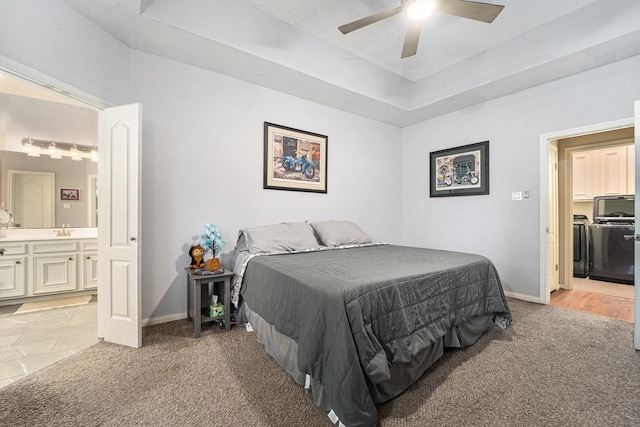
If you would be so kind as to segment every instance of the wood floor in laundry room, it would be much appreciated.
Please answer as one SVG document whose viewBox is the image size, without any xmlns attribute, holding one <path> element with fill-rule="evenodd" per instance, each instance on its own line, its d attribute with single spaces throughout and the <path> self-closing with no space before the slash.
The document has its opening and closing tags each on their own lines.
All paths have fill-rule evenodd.
<svg viewBox="0 0 640 427">
<path fill-rule="evenodd" d="M 634 286 L 630 285 L 598 281 L 594 280 L 578 278 L 573 278 L 573 290 L 567 290 L 560 289 L 551 293 L 551 297 L 550 304 L 556 306 L 578 311 L 614 318 L 630 322 L 634 322 Z"/>
</svg>

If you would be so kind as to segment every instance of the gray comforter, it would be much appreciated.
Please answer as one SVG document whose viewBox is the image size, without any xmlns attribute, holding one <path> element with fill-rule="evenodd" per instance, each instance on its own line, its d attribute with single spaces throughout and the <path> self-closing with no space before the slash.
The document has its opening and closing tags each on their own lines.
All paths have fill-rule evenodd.
<svg viewBox="0 0 640 427">
<path fill-rule="evenodd" d="M 282 333 L 298 343 L 298 369 L 309 374 L 322 384 L 329 398 L 331 407 L 347 427 L 376 425 L 377 413 L 367 384 L 376 384 L 390 379 L 390 365 L 407 362 L 415 355 L 443 337 L 449 330 L 475 316 L 494 313 L 494 321 L 504 328 L 510 323 L 511 318 L 498 275 L 492 263 L 482 256 L 437 250 L 386 245 L 253 257 L 246 264 L 242 282 L 241 295 L 251 308 Z"/>
</svg>

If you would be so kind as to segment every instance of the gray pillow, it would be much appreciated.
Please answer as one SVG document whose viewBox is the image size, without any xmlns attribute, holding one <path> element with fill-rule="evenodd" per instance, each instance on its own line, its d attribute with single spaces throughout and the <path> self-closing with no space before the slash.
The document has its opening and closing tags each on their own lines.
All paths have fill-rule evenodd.
<svg viewBox="0 0 640 427">
<path fill-rule="evenodd" d="M 310 225 L 305 222 L 288 222 L 276 224 L 242 229 L 241 228 L 236 246 L 236 251 L 248 251 L 254 254 L 260 253 L 289 252 L 317 248 L 321 246 L 318 242 Z"/>
<path fill-rule="evenodd" d="M 317 234 L 319 242 L 329 247 L 333 247 L 345 245 L 372 243 L 372 239 L 357 225 L 349 221 L 343 221 L 329 220 L 325 221 L 311 223 L 312 227 Z"/>
</svg>

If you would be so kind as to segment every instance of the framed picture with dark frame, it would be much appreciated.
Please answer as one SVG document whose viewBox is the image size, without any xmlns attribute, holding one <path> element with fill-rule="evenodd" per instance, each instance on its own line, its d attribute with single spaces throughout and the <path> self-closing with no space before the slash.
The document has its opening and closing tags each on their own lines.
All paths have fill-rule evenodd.
<svg viewBox="0 0 640 427">
<path fill-rule="evenodd" d="M 327 162 L 328 136 L 305 131 L 271 123 L 264 122 L 264 177 L 263 188 L 268 189 L 327 193 Z"/>
<path fill-rule="evenodd" d="M 489 140 L 477 143 L 441 150 L 430 153 L 430 197 L 462 196 L 475 195 L 489 195 Z"/>
<path fill-rule="evenodd" d="M 75 201 L 79 200 L 79 190 L 77 189 L 61 189 L 60 192 L 60 199 L 63 200 L 71 200 Z"/>
</svg>

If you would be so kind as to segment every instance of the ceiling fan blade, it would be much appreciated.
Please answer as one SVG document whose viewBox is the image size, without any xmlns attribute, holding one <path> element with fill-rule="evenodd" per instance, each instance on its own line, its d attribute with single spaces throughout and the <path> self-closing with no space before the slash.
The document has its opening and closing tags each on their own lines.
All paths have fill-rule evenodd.
<svg viewBox="0 0 640 427">
<path fill-rule="evenodd" d="M 472 1 L 460 0 L 443 0 L 439 5 L 437 11 L 443 13 L 456 16 L 488 23 L 493 22 L 503 9 L 505 6 Z"/>
<path fill-rule="evenodd" d="M 398 14 L 403 11 L 403 6 L 398 6 L 369 16 L 338 27 L 340 31 L 344 34 L 346 34 L 369 25 L 390 17 Z"/>
<path fill-rule="evenodd" d="M 405 39 L 401 55 L 401 59 L 411 56 L 416 55 L 422 25 L 422 21 L 416 21 L 410 20 Z"/>
</svg>

